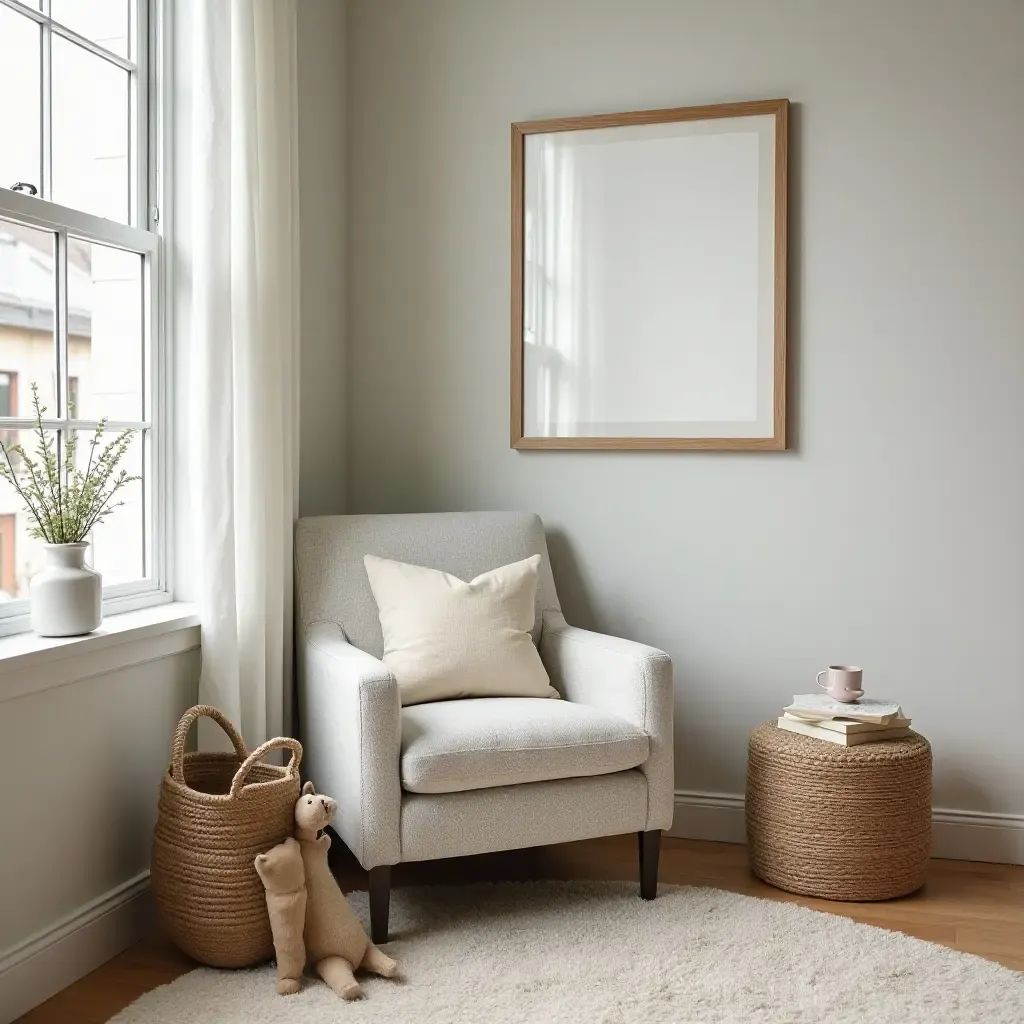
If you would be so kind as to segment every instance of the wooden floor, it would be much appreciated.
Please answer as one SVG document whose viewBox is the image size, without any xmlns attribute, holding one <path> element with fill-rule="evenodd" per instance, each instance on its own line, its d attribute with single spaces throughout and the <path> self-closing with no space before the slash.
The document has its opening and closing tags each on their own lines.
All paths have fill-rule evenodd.
<svg viewBox="0 0 1024 1024">
<path fill-rule="evenodd" d="M 660 878 L 667 883 L 703 885 L 799 904 L 891 929 L 991 959 L 1024 971 L 1024 867 L 955 861 L 933 861 L 925 889 L 906 899 L 871 904 L 839 903 L 792 896 L 757 881 L 748 870 L 744 846 L 665 838 L 663 842 Z M 395 884 L 463 883 L 486 880 L 548 878 L 581 879 L 634 879 L 637 874 L 635 837 L 625 836 L 510 853 L 396 867 Z M 161 938 L 152 938 L 128 950 L 21 1018 L 16 1024 L 102 1024 L 143 993 L 185 973 L 195 965 Z M 365 875 L 338 841 L 332 850 L 332 866 L 345 889 L 365 887 Z"/>
</svg>

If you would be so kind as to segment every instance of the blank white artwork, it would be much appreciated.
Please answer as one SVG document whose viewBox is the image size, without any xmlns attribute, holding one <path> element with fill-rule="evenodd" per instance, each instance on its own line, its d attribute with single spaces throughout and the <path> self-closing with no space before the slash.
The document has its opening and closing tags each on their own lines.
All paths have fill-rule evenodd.
<svg viewBox="0 0 1024 1024">
<path fill-rule="evenodd" d="M 525 137 L 523 270 L 524 430 L 525 437 L 773 437 L 774 310 L 775 116 L 756 116 L 533 134 Z"/>
</svg>

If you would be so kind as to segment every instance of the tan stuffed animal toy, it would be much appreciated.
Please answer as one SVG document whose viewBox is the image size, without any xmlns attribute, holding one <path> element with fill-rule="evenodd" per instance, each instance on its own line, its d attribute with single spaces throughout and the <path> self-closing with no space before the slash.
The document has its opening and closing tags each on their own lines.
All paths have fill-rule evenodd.
<svg viewBox="0 0 1024 1024">
<path fill-rule="evenodd" d="M 293 838 L 288 839 L 255 858 L 255 867 L 266 889 L 266 899 L 277 962 L 277 991 L 284 996 L 299 992 L 306 960 L 303 933 L 307 901 L 304 867 L 299 843 Z"/>
<path fill-rule="evenodd" d="M 304 865 L 308 895 L 305 920 L 304 939 L 308 959 L 322 979 L 343 999 L 357 999 L 362 993 L 353 971 L 360 969 L 388 978 L 393 977 L 397 969 L 396 963 L 372 944 L 341 891 L 328 865 L 329 836 L 320 833 L 331 821 L 338 804 L 331 798 L 316 794 L 311 782 L 306 782 L 295 808 L 296 836 Z"/>
</svg>

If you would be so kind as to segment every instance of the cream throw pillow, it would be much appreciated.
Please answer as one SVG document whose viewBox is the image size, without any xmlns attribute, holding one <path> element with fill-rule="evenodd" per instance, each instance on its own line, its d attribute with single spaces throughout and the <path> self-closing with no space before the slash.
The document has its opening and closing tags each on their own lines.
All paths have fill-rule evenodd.
<svg viewBox="0 0 1024 1024">
<path fill-rule="evenodd" d="M 540 562 L 539 554 L 483 574 L 468 583 L 441 571 L 368 555 L 363 560 L 378 609 L 384 640 L 383 661 L 398 682 L 403 705 L 463 697 L 557 697 L 530 634 L 535 614 L 535 600 Z"/>
</svg>

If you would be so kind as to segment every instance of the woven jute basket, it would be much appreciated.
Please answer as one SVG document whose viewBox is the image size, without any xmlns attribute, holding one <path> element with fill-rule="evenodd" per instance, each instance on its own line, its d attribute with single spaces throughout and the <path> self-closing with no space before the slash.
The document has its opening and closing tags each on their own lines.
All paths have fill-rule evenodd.
<svg viewBox="0 0 1024 1024">
<path fill-rule="evenodd" d="M 299 766 L 303 749 L 296 739 L 285 737 L 273 738 L 249 753 L 231 722 L 218 709 L 200 704 L 184 714 L 175 733 L 170 767 L 163 777 L 152 852 L 151 884 L 165 932 L 181 950 L 206 965 L 229 968 L 249 967 L 272 958 L 274 951 L 263 886 L 254 866 L 254 858 L 294 833 L 294 807 L 300 795 Z M 183 752 L 189 727 L 203 715 L 216 720 L 230 738 L 235 753 Z M 274 749 L 290 749 L 291 757 L 285 768 L 259 762 Z"/>
<path fill-rule="evenodd" d="M 751 869 L 766 882 L 791 892 L 834 900 L 869 901 L 893 898 L 913 892 L 924 883 L 930 854 L 932 753 L 928 741 L 915 732 L 904 738 L 846 747 L 782 730 L 772 721 L 758 726 L 750 736 L 746 796 L 746 826 Z"/>
</svg>

